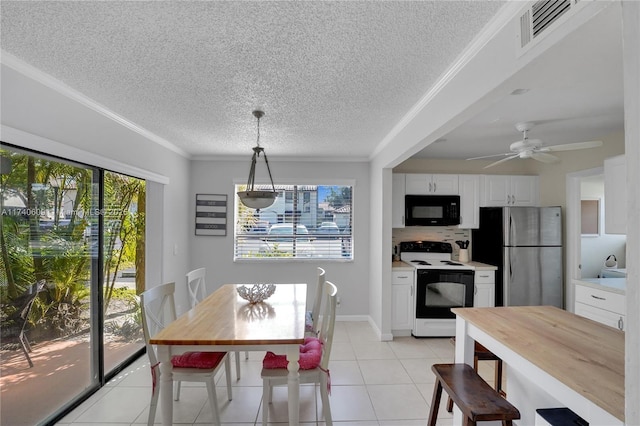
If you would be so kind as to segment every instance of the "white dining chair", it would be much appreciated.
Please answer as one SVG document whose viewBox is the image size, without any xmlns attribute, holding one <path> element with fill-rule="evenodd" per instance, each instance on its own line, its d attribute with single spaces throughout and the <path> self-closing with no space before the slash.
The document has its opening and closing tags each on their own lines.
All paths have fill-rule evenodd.
<svg viewBox="0 0 640 426">
<path fill-rule="evenodd" d="M 332 419 L 329 398 L 330 385 L 329 372 L 329 363 L 335 325 L 337 298 L 337 287 L 327 280 L 323 285 L 325 304 L 318 337 L 306 337 L 305 342 L 301 347 L 299 376 L 300 374 L 300 384 L 318 384 L 320 389 L 325 425 L 332 426 Z M 273 387 L 288 385 L 288 374 L 286 356 L 267 353 L 263 362 L 263 367 L 261 374 L 263 382 L 262 425 L 267 426 L 269 406 L 272 402 Z M 320 348 L 321 352 L 318 363 L 312 364 L 314 357 L 310 349 L 308 352 L 305 348 L 313 348 L 317 342 L 316 348 Z"/>
<path fill-rule="evenodd" d="M 190 308 L 194 307 L 205 298 L 207 294 L 206 289 L 206 268 L 199 268 L 186 273 L 187 290 L 189 297 Z M 236 351 L 235 353 L 236 373 L 236 379 L 239 380 L 241 375 L 240 370 L 240 353 Z M 176 398 L 179 397 L 180 387 L 179 384 L 176 388 Z M 248 352 L 245 352 L 245 359 L 248 359 Z"/>
<path fill-rule="evenodd" d="M 318 274 L 315 295 L 312 310 L 306 312 L 305 323 L 305 334 L 308 336 L 317 336 L 319 331 L 318 327 L 321 308 L 323 298 L 324 284 L 326 281 L 326 273 L 324 269 L 320 267 L 317 268 Z"/>
<path fill-rule="evenodd" d="M 150 337 L 158 333 L 168 324 L 176 319 L 175 298 L 174 300 L 175 283 L 171 282 L 147 290 L 140 295 L 143 331 L 152 374 L 152 393 L 149 410 L 148 426 L 153 426 L 155 419 L 160 387 L 160 378 L 161 374 L 155 345 L 149 343 Z M 172 369 L 173 379 L 177 386 L 181 381 L 198 382 L 206 383 L 211 407 L 215 424 L 220 425 L 220 421 L 215 382 L 215 376 L 224 362 L 227 388 L 228 400 L 232 400 L 232 390 L 230 378 L 230 364 L 227 352 L 188 352 L 181 355 L 177 355 L 172 358 Z"/>
</svg>

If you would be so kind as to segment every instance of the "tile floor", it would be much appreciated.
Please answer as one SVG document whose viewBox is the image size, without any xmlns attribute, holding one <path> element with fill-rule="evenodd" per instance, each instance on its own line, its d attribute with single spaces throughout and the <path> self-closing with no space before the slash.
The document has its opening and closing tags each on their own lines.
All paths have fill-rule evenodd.
<svg viewBox="0 0 640 426">
<path fill-rule="evenodd" d="M 448 338 L 425 338 L 401 337 L 389 342 L 380 342 L 368 322 L 337 322 L 330 366 L 332 386 L 330 400 L 334 424 L 338 426 L 421 426 L 426 424 L 435 380 L 429 366 L 435 363 L 452 362 L 454 349 Z M 81 426 L 105 426 L 146 424 L 151 383 L 148 359 L 145 355 L 62 420 L 58 425 Z M 218 377 L 218 397 L 221 421 L 226 426 L 247 426 L 261 423 L 262 382 L 260 376 L 262 353 L 250 353 L 249 360 L 242 360 L 241 379 L 236 381 L 235 371 L 232 367 L 233 399 L 228 401 L 223 376 Z M 212 416 L 205 386 L 195 383 L 183 383 L 180 401 L 174 402 L 174 424 L 185 425 L 211 424 Z M 313 385 L 302 385 L 300 393 L 301 404 L 300 419 L 302 424 L 324 425 L 320 396 Z M 270 414 L 270 424 L 285 424 L 287 420 L 286 387 L 275 389 Z M 453 417 L 445 409 L 447 398 L 443 396 L 437 425 L 450 425 Z M 480 362 L 480 374 L 492 385 L 493 362 Z M 161 422 L 161 410 L 157 409 L 156 424 Z"/>
</svg>

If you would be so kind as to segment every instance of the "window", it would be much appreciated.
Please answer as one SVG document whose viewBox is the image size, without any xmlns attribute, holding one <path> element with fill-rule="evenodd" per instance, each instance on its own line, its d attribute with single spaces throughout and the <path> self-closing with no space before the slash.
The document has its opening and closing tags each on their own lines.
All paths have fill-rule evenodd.
<svg viewBox="0 0 640 426">
<path fill-rule="evenodd" d="M 275 185 L 278 195 L 274 204 L 266 209 L 258 210 L 246 208 L 236 196 L 235 206 L 234 259 L 293 259 L 322 259 L 349 260 L 353 258 L 352 231 L 352 187 L 339 185 Z M 235 192 L 244 190 L 246 185 L 236 185 Z M 272 189 L 266 186 L 259 189 Z"/>
</svg>

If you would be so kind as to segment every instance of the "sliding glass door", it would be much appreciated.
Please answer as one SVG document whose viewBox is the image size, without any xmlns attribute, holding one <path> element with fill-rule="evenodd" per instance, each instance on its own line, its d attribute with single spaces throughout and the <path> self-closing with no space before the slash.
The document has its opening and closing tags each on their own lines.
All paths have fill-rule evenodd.
<svg viewBox="0 0 640 426">
<path fill-rule="evenodd" d="M 2 406 L 0 424 L 31 425 L 46 422 L 87 394 L 104 384 L 105 378 L 143 348 L 137 296 L 144 287 L 144 263 L 135 259 L 144 259 L 144 181 L 2 144 L 0 150 L 2 228 L 0 234 L 0 286 L 1 352 L 0 377 Z"/>
</svg>

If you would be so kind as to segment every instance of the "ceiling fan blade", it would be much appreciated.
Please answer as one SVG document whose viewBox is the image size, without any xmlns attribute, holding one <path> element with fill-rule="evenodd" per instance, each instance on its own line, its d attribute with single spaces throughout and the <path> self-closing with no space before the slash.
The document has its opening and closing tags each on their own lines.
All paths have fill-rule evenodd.
<svg viewBox="0 0 640 426">
<path fill-rule="evenodd" d="M 478 157 L 468 158 L 465 160 L 475 160 L 489 158 L 502 156 L 506 156 L 513 155 L 512 151 L 508 153 L 504 153 L 491 155 L 482 156 Z"/>
<path fill-rule="evenodd" d="M 603 145 L 602 141 L 596 140 L 598 141 L 590 141 L 573 143 L 543 147 L 539 148 L 541 152 L 550 152 L 565 151 L 583 149 L 599 147 Z"/>
<path fill-rule="evenodd" d="M 559 158 L 553 155 L 542 152 L 534 152 L 531 154 L 531 158 L 546 163 L 554 163 L 559 161 Z"/>
<path fill-rule="evenodd" d="M 520 154 L 515 154 L 497 161 L 488 165 L 484 167 L 484 169 L 489 168 L 507 161 L 518 157 L 519 155 Z"/>
</svg>

